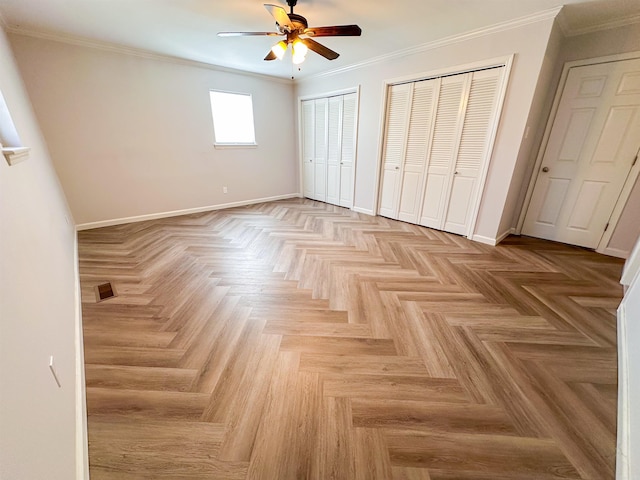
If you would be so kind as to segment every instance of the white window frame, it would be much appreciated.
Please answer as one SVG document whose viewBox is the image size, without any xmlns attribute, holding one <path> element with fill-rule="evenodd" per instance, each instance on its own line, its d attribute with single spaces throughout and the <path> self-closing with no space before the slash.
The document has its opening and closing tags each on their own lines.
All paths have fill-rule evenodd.
<svg viewBox="0 0 640 480">
<path fill-rule="evenodd" d="M 212 118 L 214 145 L 215 148 L 255 148 L 257 145 L 255 138 L 255 117 L 253 111 L 253 104 L 252 95 L 247 93 L 233 92 L 210 89 L 210 102 Z M 244 109 L 241 116 L 234 119 L 235 122 L 251 122 L 251 131 L 252 141 L 247 138 L 244 142 L 242 138 L 229 138 L 225 137 L 222 141 L 217 138 L 222 135 L 220 131 L 216 132 L 216 124 L 218 123 L 218 130 L 222 130 L 221 125 L 230 123 L 229 115 L 233 112 L 227 111 L 223 111 L 216 115 L 216 108 L 214 105 L 214 94 L 222 94 L 227 96 L 248 97 L 249 101 L 249 110 L 244 104 Z M 248 128 L 248 125 L 243 125 L 243 128 Z"/>
</svg>

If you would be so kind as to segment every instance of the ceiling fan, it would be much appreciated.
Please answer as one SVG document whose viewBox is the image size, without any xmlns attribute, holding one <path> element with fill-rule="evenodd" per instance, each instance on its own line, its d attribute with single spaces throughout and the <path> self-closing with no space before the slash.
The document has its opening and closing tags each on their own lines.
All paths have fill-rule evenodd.
<svg viewBox="0 0 640 480">
<path fill-rule="evenodd" d="M 277 32 L 219 32 L 218 36 L 224 37 L 239 36 L 282 36 L 287 37 L 273 46 L 264 59 L 268 61 L 283 58 L 289 44 L 292 44 L 293 64 L 299 64 L 304 61 L 307 51 L 311 50 L 329 60 L 333 60 L 339 57 L 338 53 L 315 41 L 310 37 L 347 36 L 361 36 L 361 28 L 357 25 L 350 25 L 315 27 L 308 27 L 308 22 L 304 17 L 293 12 L 293 8 L 297 4 L 297 0 L 286 0 L 290 10 L 288 15 L 285 9 L 279 6 L 271 4 L 263 4 L 276 21 Z"/>
</svg>

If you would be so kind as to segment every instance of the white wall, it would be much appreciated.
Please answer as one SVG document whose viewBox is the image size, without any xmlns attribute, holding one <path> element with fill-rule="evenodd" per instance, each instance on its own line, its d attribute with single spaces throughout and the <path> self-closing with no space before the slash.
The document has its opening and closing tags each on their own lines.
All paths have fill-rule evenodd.
<svg viewBox="0 0 640 480">
<path fill-rule="evenodd" d="M 586 59 L 622 53 L 634 52 L 640 50 L 640 23 L 630 25 L 576 36 L 569 37 L 564 41 L 561 52 L 560 59 L 561 64 L 571 61 Z"/>
<path fill-rule="evenodd" d="M 627 257 L 636 243 L 640 238 L 640 177 L 638 177 L 628 198 L 621 216 L 611 238 L 608 243 L 607 248 L 611 253 L 616 253 L 620 256 Z"/>
<path fill-rule="evenodd" d="M 10 167 L 0 155 L 0 478 L 6 480 L 44 479 L 67 480 L 76 478 L 76 358 L 75 337 L 76 315 L 75 234 L 71 217 L 12 55 L 5 34 L 0 28 L 0 86 L 17 130 L 24 145 L 33 149 L 27 160 Z M 53 355 L 62 387 L 58 388 L 49 370 L 49 355 Z"/>
<path fill-rule="evenodd" d="M 375 213 L 375 197 L 381 128 L 381 120 L 384 113 L 383 96 L 383 83 L 387 80 L 410 75 L 418 75 L 436 70 L 508 55 L 516 54 L 490 168 L 475 234 L 493 239 L 497 236 L 513 173 L 519 153 L 526 124 L 554 19 L 548 16 L 544 19 L 506 30 L 434 48 L 335 74 L 302 79 L 297 84 L 296 95 L 303 96 L 347 88 L 361 85 L 360 116 L 355 196 L 355 207 L 360 210 Z"/>
<path fill-rule="evenodd" d="M 618 434 L 616 479 L 621 480 L 632 480 L 640 477 L 640 351 L 637 347 L 640 342 L 640 240 L 638 240 L 625 266 L 621 282 L 625 287 L 626 291 L 622 302 L 618 310 L 619 387 L 618 406 Z"/>
<path fill-rule="evenodd" d="M 294 194 L 298 192 L 293 89 L 290 81 L 235 73 L 165 60 L 147 58 L 11 34 L 10 40 L 22 75 L 76 221 L 82 224 Z M 210 89 L 249 93 L 253 95 L 257 149 L 214 149 L 209 94 Z M 228 195 L 222 193 L 222 186 L 228 186 Z"/>
<path fill-rule="evenodd" d="M 529 131 L 527 137 L 523 139 L 511 183 L 499 229 L 500 234 L 516 228 L 519 216 L 526 197 L 527 187 L 530 181 L 538 152 L 543 138 L 546 125 L 552 106 L 555 94 L 555 87 L 558 83 L 562 69 L 557 67 L 562 44 L 564 38 L 556 21 L 553 26 L 538 79 L 535 93 L 527 124 Z"/>
</svg>

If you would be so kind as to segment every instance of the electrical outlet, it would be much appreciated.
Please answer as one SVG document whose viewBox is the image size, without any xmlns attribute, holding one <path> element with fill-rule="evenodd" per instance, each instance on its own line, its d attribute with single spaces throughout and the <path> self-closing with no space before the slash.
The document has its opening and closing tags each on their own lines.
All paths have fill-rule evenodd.
<svg viewBox="0 0 640 480">
<path fill-rule="evenodd" d="M 222 188 L 223 192 L 223 194 L 227 194 L 228 193 L 228 189 L 227 186 L 223 186 Z"/>
</svg>

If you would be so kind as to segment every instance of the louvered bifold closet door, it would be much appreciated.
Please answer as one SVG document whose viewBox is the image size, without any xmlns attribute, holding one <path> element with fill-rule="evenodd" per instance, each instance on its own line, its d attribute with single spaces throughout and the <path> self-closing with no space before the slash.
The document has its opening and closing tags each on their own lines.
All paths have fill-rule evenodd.
<svg viewBox="0 0 640 480">
<path fill-rule="evenodd" d="M 498 102 L 498 88 L 504 68 L 489 69 L 472 73 L 463 125 L 457 155 L 444 227 L 445 231 L 464 235 L 468 233 L 475 203 L 474 201 L 479 187 L 479 182 L 482 165 L 487 159 L 491 135 Z"/>
<path fill-rule="evenodd" d="M 383 166 L 382 170 L 381 195 L 379 214 L 391 218 L 397 218 L 400 195 L 400 170 L 404 157 L 407 138 L 408 118 L 411 95 L 413 84 L 390 85 L 387 100 L 387 114 L 383 152 Z"/>
<path fill-rule="evenodd" d="M 401 189 L 399 209 L 397 219 L 414 223 L 418 222 L 419 211 L 424 181 L 428 147 L 432 133 L 433 115 L 436 96 L 440 81 L 440 79 L 415 82 L 413 89 L 404 161 L 401 167 Z"/>
<path fill-rule="evenodd" d="M 339 203 L 340 189 L 340 175 L 341 141 L 342 119 L 343 99 L 342 95 L 328 98 L 328 129 L 327 152 L 327 177 L 326 202 L 337 205 Z"/>
<path fill-rule="evenodd" d="M 357 93 L 352 93 L 343 96 L 342 123 L 341 161 L 340 162 L 340 191 L 338 204 L 341 206 L 351 208 L 353 204 L 354 167 L 356 146 L 356 127 L 357 97 Z"/>
<path fill-rule="evenodd" d="M 327 151 L 327 122 L 328 98 L 315 99 L 315 107 L 314 118 L 315 128 L 314 145 L 315 149 L 314 162 L 314 199 L 321 201 L 326 201 Z"/>
<path fill-rule="evenodd" d="M 314 166 L 313 161 L 315 154 L 314 141 L 315 137 L 314 118 L 314 100 L 302 101 L 302 126 L 303 134 L 302 136 L 303 144 L 302 148 L 303 152 L 303 196 L 309 198 L 314 198 Z"/>
<path fill-rule="evenodd" d="M 460 74 L 440 79 L 440 88 L 434 122 L 434 128 L 427 166 L 427 177 L 419 223 L 430 228 L 443 229 L 455 160 L 461 131 L 463 102 L 465 91 L 471 74 Z"/>
</svg>

